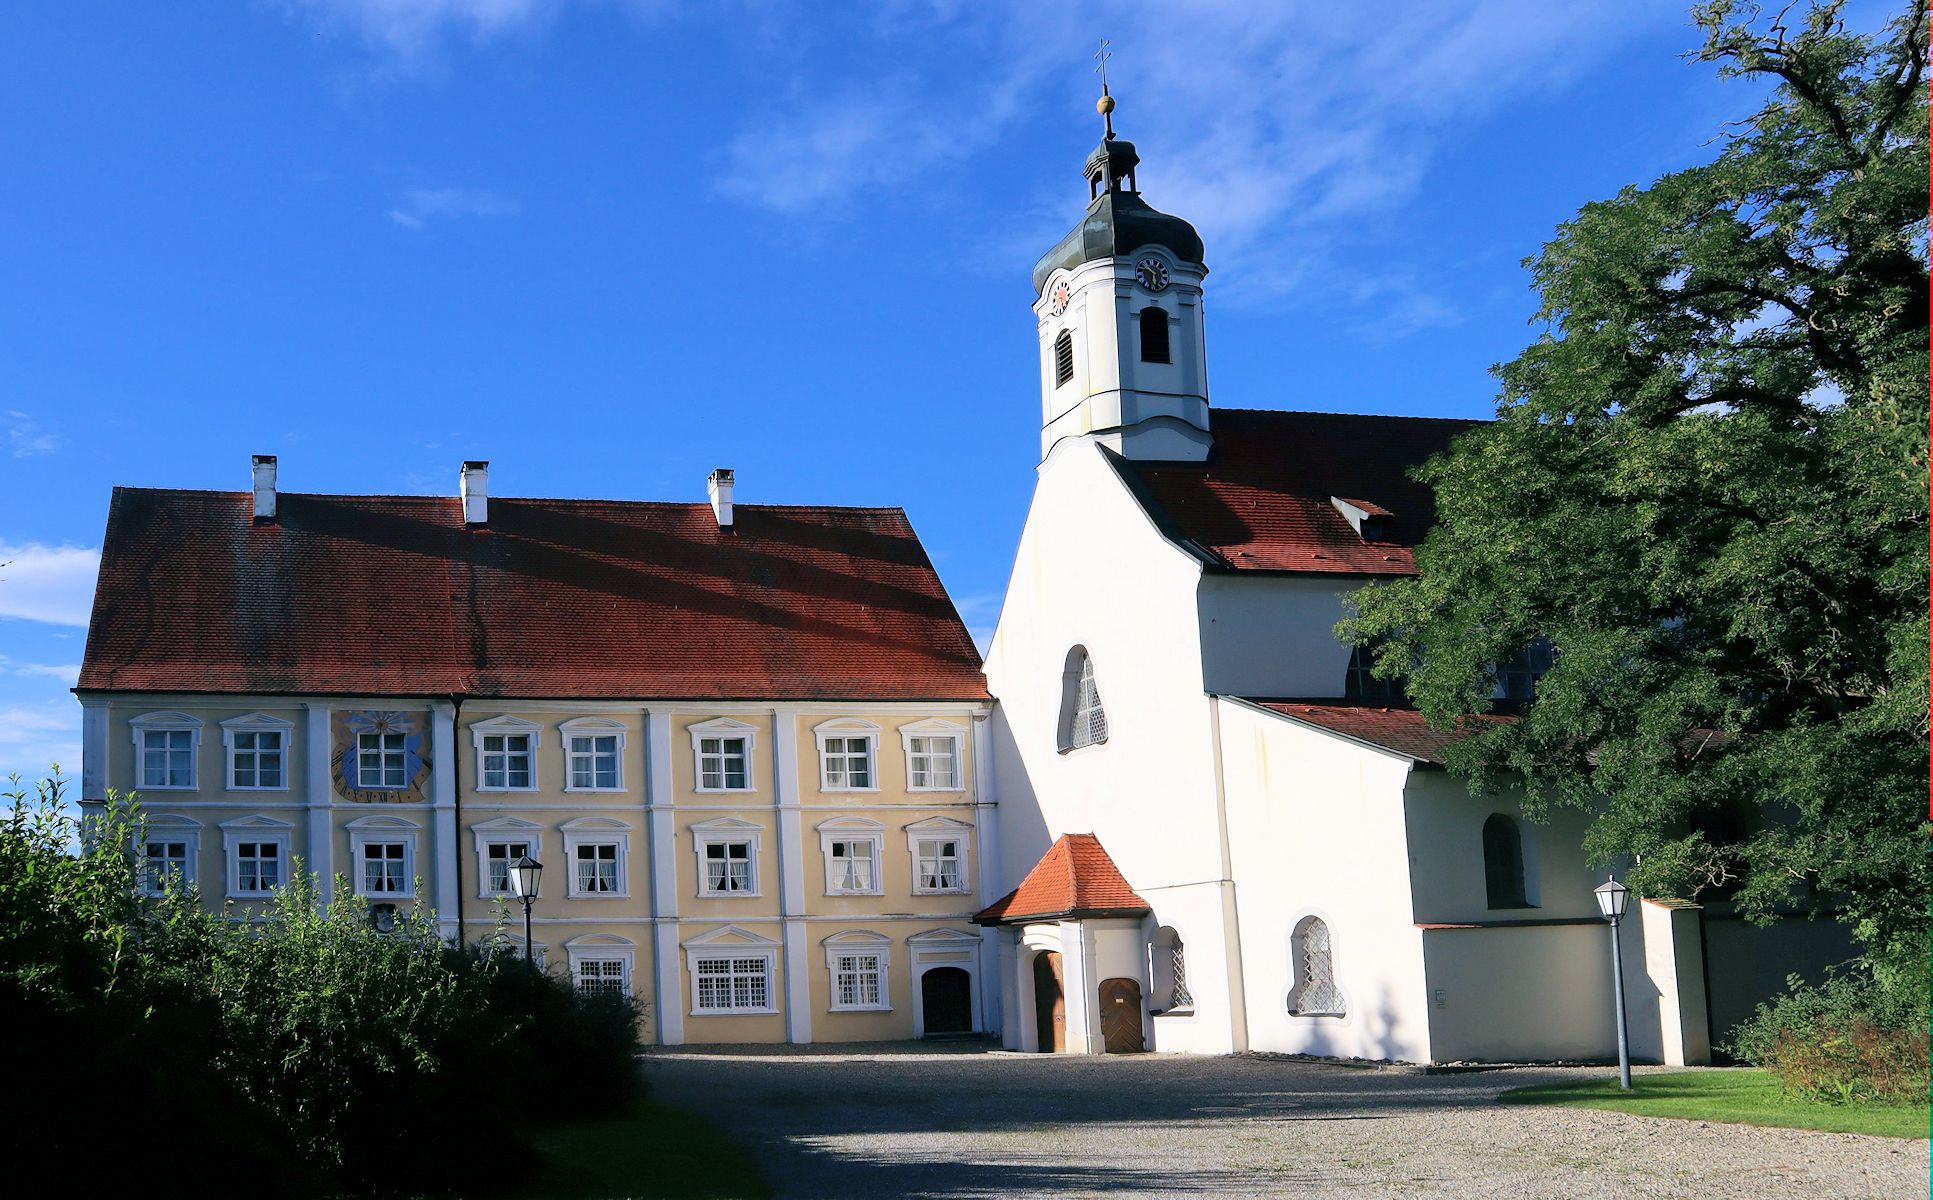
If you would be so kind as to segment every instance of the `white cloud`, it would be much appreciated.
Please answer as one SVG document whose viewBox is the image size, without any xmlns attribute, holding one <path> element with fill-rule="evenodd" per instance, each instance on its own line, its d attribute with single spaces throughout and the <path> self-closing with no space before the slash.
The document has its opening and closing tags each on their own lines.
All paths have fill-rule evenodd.
<svg viewBox="0 0 1933 1200">
<path fill-rule="evenodd" d="M 409 229 L 420 230 L 432 221 L 470 217 L 487 218 L 515 215 L 521 208 L 514 200 L 486 191 L 458 188 L 420 188 L 404 191 L 387 215 L 391 220 Z"/>
<path fill-rule="evenodd" d="M 36 677 L 54 679 L 71 687 L 77 683 L 81 667 L 80 663 L 66 664 L 23 663 L 13 668 L 13 673 L 19 676 L 30 678 Z"/>
<path fill-rule="evenodd" d="M 52 546 L 39 543 L 11 544 L 0 540 L 0 617 L 85 627 L 88 623 L 99 566 L 99 550 L 68 545 Z"/>
<path fill-rule="evenodd" d="M 60 435 L 41 427 L 28 413 L 10 410 L 0 413 L 0 420 L 4 421 L 8 449 L 13 457 L 20 458 L 51 454 L 60 449 L 64 443 Z"/>
<path fill-rule="evenodd" d="M 0 786 L 5 786 L 6 777 L 17 772 L 28 786 L 47 774 L 52 765 L 59 763 L 64 775 L 74 780 L 77 787 L 81 764 L 80 747 L 81 714 L 78 704 L 70 697 L 63 696 L 37 704 L 0 704 Z"/>
</svg>

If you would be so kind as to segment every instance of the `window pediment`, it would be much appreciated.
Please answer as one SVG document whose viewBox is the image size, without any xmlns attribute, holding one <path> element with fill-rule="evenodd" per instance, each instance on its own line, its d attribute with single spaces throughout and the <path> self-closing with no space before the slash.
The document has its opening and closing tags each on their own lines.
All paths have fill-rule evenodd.
<svg viewBox="0 0 1933 1200">
<path fill-rule="evenodd" d="M 364 832 L 399 831 L 416 831 L 422 827 L 416 822 L 399 816 L 383 815 L 369 815 L 346 823 L 344 829 Z"/>
<path fill-rule="evenodd" d="M 729 925 L 686 940 L 680 944 L 686 948 L 701 947 L 714 947 L 725 949 L 740 947 L 762 949 L 774 949 L 780 944 L 775 940 L 736 926 Z"/>
<path fill-rule="evenodd" d="M 294 828 L 294 823 L 260 814 L 253 814 L 220 823 L 219 827 L 225 831 L 248 830 L 286 831 Z"/>
<path fill-rule="evenodd" d="M 607 832 L 616 833 L 629 832 L 630 825 L 614 818 L 602 817 L 581 817 L 562 824 L 558 828 L 564 832 L 588 834 Z"/>
<path fill-rule="evenodd" d="M 484 737 L 491 735 L 529 735 L 533 749 L 540 743 L 542 726 L 537 723 L 511 715 L 504 715 L 474 722 L 469 725 L 473 740 L 473 745 L 480 748 Z"/>
<path fill-rule="evenodd" d="M 567 949 L 635 949 L 635 942 L 617 935 L 608 933 L 585 933 L 567 940 L 561 944 Z"/>
</svg>

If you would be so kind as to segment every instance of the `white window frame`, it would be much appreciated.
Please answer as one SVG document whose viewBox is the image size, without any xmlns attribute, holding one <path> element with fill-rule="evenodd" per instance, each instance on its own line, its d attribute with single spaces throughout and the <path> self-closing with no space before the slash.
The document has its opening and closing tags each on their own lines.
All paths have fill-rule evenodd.
<svg viewBox="0 0 1933 1200">
<path fill-rule="evenodd" d="M 290 775 L 293 723 L 258 712 L 220 722 L 224 749 L 224 788 L 233 791 L 290 791 Z M 281 783 L 277 785 L 241 784 L 236 782 L 237 755 L 236 738 L 238 734 L 276 734 L 280 737 Z M 257 775 L 259 779 L 259 756 L 263 752 L 258 748 L 245 752 L 257 754 Z"/>
<path fill-rule="evenodd" d="M 936 718 L 902 726 L 899 730 L 905 755 L 907 790 L 911 792 L 964 792 L 966 776 L 964 758 L 967 728 L 956 723 Z M 914 763 L 914 743 L 916 739 L 938 740 L 943 738 L 952 742 L 953 781 L 952 785 L 917 784 Z"/>
<path fill-rule="evenodd" d="M 137 716 L 129 720 L 135 752 L 134 765 L 135 790 L 139 792 L 166 791 L 197 791 L 199 758 L 203 721 L 186 713 L 177 711 L 158 711 Z M 189 780 L 186 784 L 152 783 L 147 782 L 145 764 L 145 735 L 152 732 L 162 733 L 189 732 Z"/>
<path fill-rule="evenodd" d="M 395 729 L 358 730 L 353 733 L 352 760 L 354 764 L 353 788 L 359 791 L 405 791 L 410 785 L 408 733 Z M 386 771 L 384 761 L 391 752 L 383 743 L 391 737 L 401 740 L 401 748 L 393 752 L 402 755 L 403 782 L 392 785 L 383 777 Z M 377 761 L 377 780 L 372 783 L 365 779 L 365 749 L 362 742 L 365 737 L 378 738 Z"/>
<path fill-rule="evenodd" d="M 883 858 L 884 824 L 861 817 L 839 817 L 821 823 L 815 827 L 820 836 L 824 869 L 824 894 L 829 896 L 844 895 L 883 895 Z M 870 847 L 872 884 L 869 888 L 846 888 L 835 884 L 839 873 L 834 856 L 834 843 L 865 843 Z"/>
<path fill-rule="evenodd" d="M 597 817 L 582 817 L 559 826 L 567 870 L 567 898 L 598 900 L 629 898 L 630 826 L 613 818 Z M 577 868 L 577 849 L 582 846 L 600 844 L 616 844 L 616 890 L 608 892 L 580 889 Z"/>
<path fill-rule="evenodd" d="M 700 793 L 725 793 L 744 794 L 757 792 L 755 758 L 757 726 L 727 717 L 721 717 L 688 726 L 693 752 L 693 791 Z M 709 739 L 742 739 L 744 743 L 745 773 L 745 787 L 741 788 L 704 786 L 704 741 Z M 725 778 L 721 762 L 720 779 Z"/>
<path fill-rule="evenodd" d="M 181 844 L 183 848 L 182 886 L 192 886 L 197 882 L 202 824 L 188 817 L 172 814 L 158 814 L 145 819 L 135 840 L 138 877 L 137 886 L 143 896 L 158 896 L 164 894 L 164 888 L 152 885 L 148 875 L 146 846 L 150 843 Z"/>
<path fill-rule="evenodd" d="M 914 895 L 969 895 L 973 893 L 972 875 L 970 871 L 973 825 L 944 817 L 934 817 L 904 826 L 912 861 L 911 890 Z M 929 888 L 921 885 L 921 842 L 952 841 L 958 843 L 956 854 L 959 864 L 959 886 L 955 888 Z"/>
<path fill-rule="evenodd" d="M 761 844 L 762 826 L 735 818 L 725 817 L 694 823 L 688 827 L 693 839 L 693 850 L 696 861 L 696 895 L 702 899 L 729 899 L 755 898 L 762 895 Z M 713 845 L 726 845 L 747 842 L 748 889 L 741 891 L 711 891 L 708 868 L 708 848 Z"/>
<path fill-rule="evenodd" d="M 490 889 L 489 849 L 492 844 L 526 844 L 532 857 L 541 859 L 543 826 L 518 818 L 506 816 L 475 824 L 471 827 L 477 861 L 477 896 L 481 899 L 492 900 L 513 895 L 507 890 L 499 892 Z M 574 879 L 574 862 L 570 871 Z"/>
<path fill-rule="evenodd" d="M 828 978 L 828 1012 L 892 1012 L 890 986 L 891 940 L 880 934 L 860 930 L 851 930 L 833 934 L 823 940 Z M 877 1001 L 868 1003 L 841 1003 L 839 983 L 842 958 L 857 958 L 872 957 L 877 958 Z"/>
<path fill-rule="evenodd" d="M 818 753 L 820 792 L 845 792 L 868 793 L 880 791 L 878 743 L 880 727 L 871 722 L 850 718 L 842 718 L 820 724 L 814 730 Z M 835 739 L 864 739 L 869 785 L 831 784 L 828 757 L 828 741 Z M 842 755 L 849 755 L 849 750 L 841 750 Z"/>
<path fill-rule="evenodd" d="M 581 992 L 580 968 L 584 963 L 594 961 L 615 961 L 621 964 L 620 983 L 621 994 L 629 997 L 632 993 L 636 954 L 635 943 L 615 935 L 594 933 L 580 935 L 562 943 L 566 953 L 570 978 L 573 989 Z"/>
<path fill-rule="evenodd" d="M 417 897 L 416 872 L 419 824 L 404 818 L 384 815 L 370 815 L 347 823 L 353 893 L 379 902 L 413 900 Z M 404 847 L 402 886 L 401 891 L 372 891 L 368 890 L 363 857 L 365 846 L 399 844 Z"/>
<path fill-rule="evenodd" d="M 727 926 L 685 942 L 690 1016 L 770 1015 L 778 1013 L 777 999 L 779 982 L 775 968 L 778 942 L 735 926 Z M 761 1007 L 702 1008 L 699 1003 L 699 963 L 720 960 L 761 960 L 764 974 L 766 1004 Z"/>
<path fill-rule="evenodd" d="M 472 735 L 475 770 L 474 792 L 529 792 L 539 790 L 540 752 L 542 727 L 537 723 L 507 714 L 471 723 L 469 727 Z M 529 740 L 527 753 L 529 757 L 528 784 L 524 786 L 510 786 L 507 782 L 509 776 L 507 760 L 505 772 L 506 784 L 498 786 L 487 785 L 485 739 L 494 736 L 527 736 Z M 507 749 L 489 753 L 508 755 L 512 752 Z"/>
<path fill-rule="evenodd" d="M 563 790 L 568 793 L 622 793 L 626 791 L 625 755 L 628 729 L 623 723 L 605 717 L 587 716 L 564 722 L 558 727 L 564 767 Z M 615 737 L 615 786 L 577 786 L 573 783 L 575 760 L 582 755 L 573 748 L 573 739 L 582 738 Z M 592 777 L 594 781 L 596 751 L 587 754 L 592 760 Z"/>
<path fill-rule="evenodd" d="M 257 814 L 220 823 L 223 837 L 225 867 L 224 892 L 229 899 L 266 899 L 291 882 L 293 871 L 292 848 L 294 827 L 292 823 Z M 266 890 L 243 891 L 236 886 L 240 878 L 239 848 L 244 843 L 272 843 L 279 847 L 277 859 L 280 864 L 280 879 L 276 887 Z"/>
</svg>

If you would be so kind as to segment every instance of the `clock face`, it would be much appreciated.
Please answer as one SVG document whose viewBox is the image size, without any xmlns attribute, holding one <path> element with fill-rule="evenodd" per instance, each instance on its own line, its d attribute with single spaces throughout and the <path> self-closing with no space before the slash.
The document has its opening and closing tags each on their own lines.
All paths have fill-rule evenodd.
<svg viewBox="0 0 1933 1200">
<path fill-rule="evenodd" d="M 1168 286 L 1170 279 L 1169 270 L 1163 261 L 1155 257 L 1147 257 L 1136 264 L 1136 276 L 1143 287 L 1152 292 L 1162 291 Z"/>
<path fill-rule="evenodd" d="M 1063 280 L 1056 283 L 1051 291 L 1050 311 L 1053 315 L 1058 316 L 1064 313 L 1071 299 L 1071 294 L 1067 281 Z"/>
</svg>

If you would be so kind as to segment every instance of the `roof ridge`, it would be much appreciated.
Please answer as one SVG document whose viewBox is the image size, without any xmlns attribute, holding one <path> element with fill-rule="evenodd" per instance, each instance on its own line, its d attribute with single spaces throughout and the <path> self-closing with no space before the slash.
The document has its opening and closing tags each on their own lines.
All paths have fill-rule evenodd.
<svg viewBox="0 0 1933 1200">
<path fill-rule="evenodd" d="M 1462 417 L 1409 414 L 1357 413 L 1317 410 L 1258 408 L 1248 408 L 1224 405 L 1216 405 L 1210 408 L 1211 418 L 1213 413 L 1258 413 L 1276 415 L 1318 416 L 1384 420 L 1462 422 L 1483 424 L 1494 423 L 1494 418 L 1480 417 Z"/>
<path fill-rule="evenodd" d="M 566 504 L 600 504 L 642 507 L 704 509 L 710 507 L 707 500 L 684 501 L 631 499 L 608 497 L 586 497 L 491 495 L 490 501 L 523 501 Z M 340 493 L 279 490 L 280 498 L 355 500 L 397 500 L 456 503 L 461 500 L 458 494 L 363 492 Z M 735 509 L 840 512 L 880 512 L 905 514 L 904 505 L 779 504 L 758 502 L 733 504 Z M 252 493 L 245 490 L 124 485 L 116 485 L 116 490 L 154 494 L 221 497 L 248 499 Z"/>
</svg>

